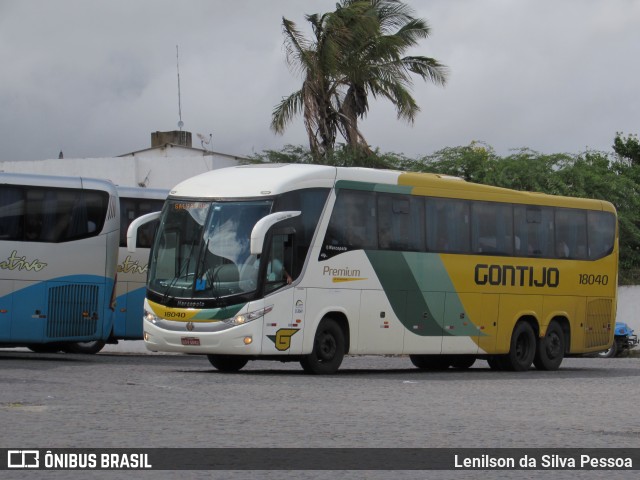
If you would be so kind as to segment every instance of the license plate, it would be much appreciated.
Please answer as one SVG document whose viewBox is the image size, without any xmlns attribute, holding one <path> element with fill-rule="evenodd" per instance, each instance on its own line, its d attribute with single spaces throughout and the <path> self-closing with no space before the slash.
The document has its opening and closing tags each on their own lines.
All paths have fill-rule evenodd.
<svg viewBox="0 0 640 480">
<path fill-rule="evenodd" d="M 199 346 L 200 344 L 200 339 L 196 337 L 181 337 L 181 341 L 182 345 L 189 346 Z"/>
</svg>

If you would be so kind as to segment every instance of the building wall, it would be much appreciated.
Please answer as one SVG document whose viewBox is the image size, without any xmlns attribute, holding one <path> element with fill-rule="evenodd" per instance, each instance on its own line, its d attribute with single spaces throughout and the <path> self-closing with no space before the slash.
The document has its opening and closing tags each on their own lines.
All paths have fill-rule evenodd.
<svg viewBox="0 0 640 480">
<path fill-rule="evenodd" d="M 634 328 L 636 334 L 640 335 L 640 315 L 639 311 L 640 303 L 640 286 L 623 286 L 618 288 L 618 298 L 617 321 L 626 322 L 633 330 Z"/>
<path fill-rule="evenodd" d="M 199 174 L 215 169 L 238 165 L 240 162 L 233 157 L 222 155 L 190 156 L 180 157 L 176 156 L 160 157 L 145 154 L 141 156 L 134 156 L 103 158 L 69 159 L 55 159 L 28 161 L 6 161 L 0 162 L 0 171 L 15 173 L 26 173 L 68 176 L 81 176 L 111 180 L 114 184 L 124 186 L 144 186 L 150 188 L 158 188 L 169 189 L 182 181 Z"/>
</svg>

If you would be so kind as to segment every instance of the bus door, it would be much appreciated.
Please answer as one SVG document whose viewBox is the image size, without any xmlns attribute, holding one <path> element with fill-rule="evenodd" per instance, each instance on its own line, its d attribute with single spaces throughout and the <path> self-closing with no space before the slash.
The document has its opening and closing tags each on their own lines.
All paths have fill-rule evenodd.
<svg viewBox="0 0 640 480">
<path fill-rule="evenodd" d="M 289 286 L 293 279 L 294 248 L 295 235 L 286 230 L 280 233 L 276 232 L 272 237 L 268 257 L 264 265 L 260 265 L 260 274 L 263 278 L 265 296 L 264 301 L 264 307 L 271 310 L 264 316 L 262 344 L 262 354 L 298 354 L 302 352 L 303 340 L 302 330 L 305 318 L 306 290 Z"/>
</svg>

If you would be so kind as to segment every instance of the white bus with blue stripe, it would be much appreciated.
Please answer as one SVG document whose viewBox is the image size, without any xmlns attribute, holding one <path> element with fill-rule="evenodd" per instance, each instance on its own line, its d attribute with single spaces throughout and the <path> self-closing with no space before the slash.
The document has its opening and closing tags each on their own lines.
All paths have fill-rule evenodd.
<svg viewBox="0 0 640 480">
<path fill-rule="evenodd" d="M 74 342 L 102 341 L 108 339 L 112 332 L 120 222 L 118 192 L 112 182 L 78 177 L 65 177 L 0 173 L 0 346 L 26 346 L 36 351 L 55 351 Z"/>
</svg>

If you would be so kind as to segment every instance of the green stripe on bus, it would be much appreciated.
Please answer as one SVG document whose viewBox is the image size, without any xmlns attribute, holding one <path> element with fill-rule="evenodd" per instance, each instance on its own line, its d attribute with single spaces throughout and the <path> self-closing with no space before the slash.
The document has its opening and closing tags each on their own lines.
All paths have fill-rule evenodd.
<svg viewBox="0 0 640 480">
<path fill-rule="evenodd" d="M 207 309 L 203 309 L 191 319 L 193 320 L 224 320 L 235 316 L 247 303 L 242 304 L 238 304 L 221 308 Z"/>
<path fill-rule="evenodd" d="M 364 182 L 360 182 L 348 180 L 340 180 L 336 182 L 335 189 L 344 189 L 376 192 L 404 194 L 411 194 L 413 187 L 411 186 L 393 185 Z"/>
<path fill-rule="evenodd" d="M 366 253 L 370 261 L 395 314 L 403 325 L 414 334 L 422 336 L 474 336 L 483 335 L 471 322 L 450 280 L 447 272 L 438 254 L 432 254 L 412 252 L 392 252 L 367 250 Z M 445 304 L 449 306 L 449 315 L 445 310 Z M 460 318 L 460 312 L 465 312 L 464 318 Z"/>
</svg>

